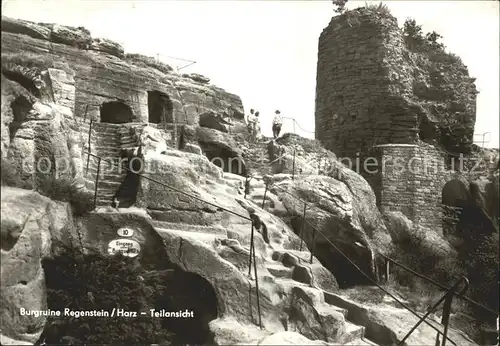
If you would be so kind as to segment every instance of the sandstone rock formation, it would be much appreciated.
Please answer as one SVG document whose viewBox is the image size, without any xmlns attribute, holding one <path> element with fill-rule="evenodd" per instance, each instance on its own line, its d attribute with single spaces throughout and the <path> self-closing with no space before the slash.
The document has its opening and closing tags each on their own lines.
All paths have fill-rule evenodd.
<svg viewBox="0 0 500 346">
<path fill-rule="evenodd" d="M 342 286 L 361 282 L 355 267 L 333 248 L 331 242 L 374 280 L 377 276 L 376 261 L 391 246 L 391 237 L 376 206 L 375 195 L 366 180 L 337 161 L 333 153 L 295 136 L 286 137 L 282 142 L 241 143 L 246 130 L 240 98 L 210 84 L 208 78 L 197 74 L 179 75 L 169 66 L 154 59 L 137 54 L 124 54 L 122 47 L 111 41 L 93 39 L 86 29 L 2 18 L 2 156 L 12 160 L 27 188 L 43 191 L 40 187 L 47 179 L 57 183 L 67 178 L 81 191 L 96 193 L 96 206 L 82 215 L 73 215 L 67 203 L 55 202 L 33 191 L 2 187 L 2 307 L 2 342 L 35 343 L 44 327 L 45 318 L 20 318 L 18 311 L 21 307 L 43 309 L 48 305 L 41 260 L 58 254 L 57 244 L 70 245 L 84 250 L 92 249 L 108 255 L 109 245 L 125 227 L 141 248 L 135 262 L 153 274 L 172 269 L 174 278 L 170 283 L 179 298 L 177 304 L 185 304 L 194 310 L 197 317 L 194 322 L 177 322 L 192 334 L 203 334 L 204 341 L 219 344 L 270 344 L 282 342 L 300 344 L 371 344 L 362 340 L 366 328 L 374 327 L 370 320 L 360 318 L 361 324 L 352 324 L 351 312 L 332 299 Z M 295 168 L 299 169 L 300 179 L 295 179 L 288 173 Z M 313 239 L 313 227 L 326 236 Z M 396 319 L 387 321 L 388 330 L 400 322 Z M 303 224 L 303 200 L 309 206 Z M 283 155 L 281 162 L 271 162 Z M 139 167 L 132 163 L 139 158 Z"/>
<path fill-rule="evenodd" d="M 14 344 L 21 344 L 25 342 L 32 345 L 38 339 L 44 327 L 46 316 L 20 316 L 20 308 L 35 310 L 43 310 L 47 309 L 44 271 L 42 267 L 42 260 L 57 253 L 59 244 L 68 244 L 79 245 L 79 237 L 74 226 L 71 211 L 65 203 L 55 202 L 32 191 L 6 187 L 2 187 L 1 204 L 2 219 L 1 236 L 2 247 L 1 252 L 1 289 L 0 294 L 2 303 L 1 320 L 2 345 L 6 336 L 16 340 Z"/>
</svg>

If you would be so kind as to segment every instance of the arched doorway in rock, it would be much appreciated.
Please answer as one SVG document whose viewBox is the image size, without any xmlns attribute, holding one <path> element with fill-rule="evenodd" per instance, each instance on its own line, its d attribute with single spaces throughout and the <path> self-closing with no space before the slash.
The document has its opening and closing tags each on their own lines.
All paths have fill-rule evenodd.
<svg viewBox="0 0 500 346">
<path fill-rule="evenodd" d="M 210 161 L 212 163 L 221 168 L 225 172 L 241 175 L 245 175 L 247 171 L 244 161 L 237 153 L 227 148 L 210 143 L 199 141 L 199 145 L 207 157 Z"/>
<path fill-rule="evenodd" d="M 19 73 L 7 71 L 3 71 L 2 73 L 6 78 L 10 80 L 18 83 L 36 97 L 40 99 L 41 95 L 40 92 L 33 81 Z"/>
<path fill-rule="evenodd" d="M 104 123 L 117 123 L 115 124 L 124 123 L 128 123 L 133 122 L 133 113 L 130 107 L 122 102 L 116 101 L 107 102 L 102 104 L 100 108 L 100 121 Z"/>
<path fill-rule="evenodd" d="M 199 275 L 189 272 L 184 271 L 177 267 L 168 277 L 165 281 L 165 290 L 158 298 L 155 303 L 155 309 L 169 309 L 169 311 L 185 311 L 192 312 L 192 317 L 188 318 L 166 318 L 162 319 L 162 325 L 165 329 L 174 333 L 175 337 L 174 344 L 213 344 L 212 335 L 209 328 L 209 322 L 218 317 L 218 302 L 214 289 L 208 281 Z"/>
<path fill-rule="evenodd" d="M 154 90 L 152 91 L 148 91 L 148 122 L 157 124 L 164 123 L 174 123 L 175 121 L 173 114 L 173 104 L 169 96 L 165 93 L 158 91 Z"/>
<path fill-rule="evenodd" d="M 467 185 L 462 181 L 458 179 L 453 179 L 445 184 L 442 190 L 441 196 L 442 216 L 442 222 L 443 234 L 453 234 L 455 230 L 456 225 L 459 221 L 462 210 L 468 206 L 471 198 L 470 191 Z"/>
<path fill-rule="evenodd" d="M 10 142 L 12 141 L 23 122 L 25 122 L 29 113 L 32 108 L 32 103 L 24 96 L 20 95 L 11 103 L 11 107 L 13 115 L 13 121 L 9 125 Z"/>
</svg>

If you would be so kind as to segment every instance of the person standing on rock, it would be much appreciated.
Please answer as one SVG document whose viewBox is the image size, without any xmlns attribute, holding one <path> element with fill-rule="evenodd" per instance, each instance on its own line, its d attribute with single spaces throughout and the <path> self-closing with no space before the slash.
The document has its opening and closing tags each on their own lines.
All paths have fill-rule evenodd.
<svg viewBox="0 0 500 346">
<path fill-rule="evenodd" d="M 261 128 L 259 116 L 260 113 L 257 111 L 255 114 L 254 128 L 253 135 L 253 142 L 260 138 L 261 134 L 260 135 Z"/>
<path fill-rule="evenodd" d="M 250 113 L 246 118 L 247 129 L 248 131 L 250 140 L 252 140 L 254 136 L 254 130 L 255 122 L 256 118 L 254 114 L 254 109 L 250 109 Z"/>
<path fill-rule="evenodd" d="M 273 119 L 273 124 L 272 126 L 273 136 L 275 140 L 279 135 L 283 123 L 283 119 L 281 115 L 279 110 L 275 110 L 275 115 Z"/>
</svg>

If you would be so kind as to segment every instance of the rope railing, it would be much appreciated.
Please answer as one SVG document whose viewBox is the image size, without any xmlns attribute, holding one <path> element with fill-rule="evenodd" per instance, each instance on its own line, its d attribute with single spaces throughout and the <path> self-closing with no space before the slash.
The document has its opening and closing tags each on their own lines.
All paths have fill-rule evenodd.
<svg viewBox="0 0 500 346">
<path fill-rule="evenodd" d="M 432 279 L 409 268 L 386 255 L 380 254 L 384 258 L 396 265 L 418 277 L 431 283 L 437 287 L 443 290 L 447 291 L 451 290 L 451 288 Z M 465 301 L 483 310 L 496 316 L 498 316 L 498 312 L 495 311 L 461 294 L 457 294 L 456 296 Z M 273 186 L 279 189 L 286 194 L 295 199 L 307 205 L 307 202 L 294 195 L 280 186 L 273 184 Z"/>
<path fill-rule="evenodd" d="M 295 129 L 295 125 L 297 125 L 303 132 L 310 133 L 315 133 L 315 131 L 312 131 L 306 130 L 300 126 L 300 124 L 294 119 L 296 118 L 288 117 L 283 117 L 283 119 L 285 119 L 292 120 L 293 122 L 294 135 L 296 133 Z"/>
</svg>

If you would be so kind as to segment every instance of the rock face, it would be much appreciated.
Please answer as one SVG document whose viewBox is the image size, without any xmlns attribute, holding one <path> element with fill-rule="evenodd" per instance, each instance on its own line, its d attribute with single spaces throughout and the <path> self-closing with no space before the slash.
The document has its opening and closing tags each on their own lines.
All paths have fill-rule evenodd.
<svg viewBox="0 0 500 346">
<path fill-rule="evenodd" d="M 455 152 L 470 149 L 476 116 L 476 90 L 473 78 L 469 77 L 467 69 L 456 56 L 438 51 L 426 53 L 414 53 L 405 43 L 402 32 L 398 27 L 396 18 L 388 14 L 365 8 L 360 8 L 333 18 L 320 35 L 317 74 L 318 78 L 316 104 L 316 137 L 339 156 L 355 158 L 358 151 L 363 154 L 374 145 L 393 143 L 416 143 L 417 139 L 438 143 Z"/>
<path fill-rule="evenodd" d="M 241 118 L 244 113 L 241 100 L 238 96 L 228 93 L 222 89 L 208 84 L 206 79 L 191 75 L 184 77 L 174 72 L 171 68 L 151 58 L 128 54 L 122 61 L 123 49 L 117 44 L 107 40 L 94 40 L 84 28 L 70 28 L 53 25 L 43 25 L 2 17 L 2 72 L 11 71 L 13 66 L 30 66 L 31 70 L 43 71 L 49 68 L 65 65 L 64 69 L 73 74 L 75 92 L 72 105 L 67 105 L 73 110 L 75 117 L 106 121 L 106 114 L 102 114 L 101 105 L 118 100 L 130 114 L 130 121 L 160 123 L 160 118 L 154 111 L 154 92 L 165 94 L 169 101 L 167 122 L 181 124 L 198 124 L 198 114 L 207 111 L 223 112 L 230 108 L 234 117 Z M 7 137 L 3 136 L 2 143 L 7 143 Z M 31 76 L 24 76 L 32 81 Z M 120 122 L 127 122 L 126 118 Z"/>
<path fill-rule="evenodd" d="M 32 191 L 2 187 L 1 206 L 2 217 L 1 238 L 2 242 L 1 257 L 1 289 L 0 293 L 2 304 L 1 318 L 2 344 L 4 336 L 17 340 L 14 344 L 22 344 L 22 342 L 34 343 L 40 335 L 44 327 L 46 316 L 20 316 L 20 309 L 33 310 L 43 310 L 47 308 L 46 302 L 45 279 L 42 264 L 42 260 L 53 255 L 61 244 L 79 246 L 79 237 L 75 230 L 71 211 L 66 203 L 57 203 Z"/>
<path fill-rule="evenodd" d="M 376 268 L 375 261 L 377 254 L 387 252 L 391 243 L 390 237 L 375 206 L 374 196 L 366 182 L 361 178 L 342 181 L 322 176 L 311 175 L 301 176 L 299 180 L 281 179 L 269 188 L 270 192 L 278 196 L 287 212 L 286 217 L 289 217 L 297 233 L 301 233 L 302 237 L 309 248 L 313 248 L 313 238 L 315 253 L 333 274 L 342 286 L 347 286 L 366 281 L 366 277 L 356 276 L 358 272 L 345 258 L 332 247 L 331 242 L 354 261 L 357 266 L 374 279 L 376 275 Z M 306 214 L 306 224 L 303 223 L 304 206 L 303 202 L 307 203 Z M 320 231 L 324 236 L 315 233 L 314 228 Z M 297 199 L 293 196 L 298 196 L 301 200 Z"/>
</svg>

